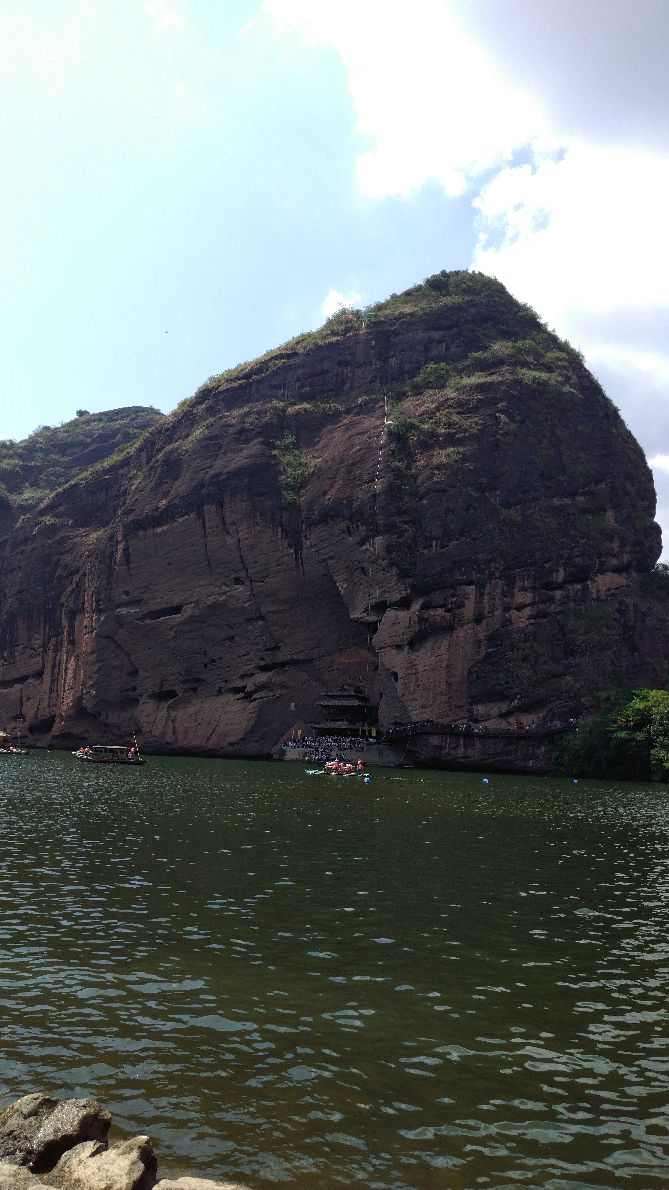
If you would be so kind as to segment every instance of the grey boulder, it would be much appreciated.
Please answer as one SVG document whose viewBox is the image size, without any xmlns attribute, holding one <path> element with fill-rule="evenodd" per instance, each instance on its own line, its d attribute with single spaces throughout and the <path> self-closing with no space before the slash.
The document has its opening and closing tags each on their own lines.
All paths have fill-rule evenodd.
<svg viewBox="0 0 669 1190">
<path fill-rule="evenodd" d="M 29 1167 L 34 1172 L 48 1171 L 57 1163 L 62 1154 L 74 1146 L 86 1141 L 99 1141 L 105 1143 L 111 1122 L 111 1114 L 94 1099 L 60 1099 L 35 1093 L 22 1097 L 0 1114 L 0 1162 Z"/>
<path fill-rule="evenodd" d="M 0 1190 L 43 1190 L 43 1185 L 39 1178 L 33 1175 L 26 1167 L 13 1164 L 3 1163 L 0 1167 Z"/>
<path fill-rule="evenodd" d="M 220 1182 L 209 1179 L 187 1176 L 174 1179 L 161 1179 L 157 1184 L 156 1190 L 247 1190 L 247 1188 L 238 1183 L 233 1183 L 228 1181 Z"/>
<path fill-rule="evenodd" d="M 150 1139 L 146 1136 L 139 1136 L 108 1147 L 102 1142 L 89 1141 L 76 1146 L 62 1156 L 53 1170 L 43 1179 L 43 1183 L 61 1190 L 152 1190 L 156 1182 L 157 1160 Z"/>
</svg>

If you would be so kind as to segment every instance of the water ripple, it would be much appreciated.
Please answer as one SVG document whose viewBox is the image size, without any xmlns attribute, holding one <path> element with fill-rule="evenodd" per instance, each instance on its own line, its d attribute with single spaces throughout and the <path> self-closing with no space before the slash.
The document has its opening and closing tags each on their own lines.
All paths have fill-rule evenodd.
<svg viewBox="0 0 669 1190">
<path fill-rule="evenodd" d="M 111 1107 L 122 1133 L 150 1132 L 167 1171 L 305 1187 L 362 1184 L 383 1188 L 542 1186 L 559 1190 L 624 1185 L 633 1190 L 668 1184 L 669 809 L 662 788 L 493 778 L 485 788 L 475 774 L 378 773 L 369 789 L 307 779 L 296 766 L 156 759 L 131 774 L 75 765 L 69 755 L 49 754 L 3 764 L 0 797 L 0 1011 L 3 1027 L 0 1082 L 4 1100 L 38 1087 L 60 1094 L 95 1094 Z"/>
</svg>

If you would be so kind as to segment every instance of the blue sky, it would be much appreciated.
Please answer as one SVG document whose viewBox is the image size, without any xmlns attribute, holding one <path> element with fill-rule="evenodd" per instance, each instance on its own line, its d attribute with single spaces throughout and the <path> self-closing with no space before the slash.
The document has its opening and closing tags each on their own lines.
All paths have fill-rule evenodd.
<svg viewBox="0 0 669 1190">
<path fill-rule="evenodd" d="M 151 403 L 167 411 L 208 377 L 321 322 L 339 301 L 374 302 L 443 268 L 477 267 L 494 274 L 583 352 L 653 461 L 662 520 L 669 527 L 669 251 L 665 217 L 669 204 L 669 89 L 665 78 L 669 33 L 665 0 L 378 0 L 49 0 L 4 0 L 0 10 L 0 131 L 3 167 L 0 191 L 2 437 L 18 437 L 73 417 L 75 410 Z"/>
</svg>

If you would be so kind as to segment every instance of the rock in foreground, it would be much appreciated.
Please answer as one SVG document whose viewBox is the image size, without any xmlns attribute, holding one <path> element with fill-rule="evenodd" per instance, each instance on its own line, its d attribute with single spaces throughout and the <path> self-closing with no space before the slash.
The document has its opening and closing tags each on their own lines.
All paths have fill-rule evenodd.
<svg viewBox="0 0 669 1190">
<path fill-rule="evenodd" d="M 48 1171 L 53 1168 L 63 1153 L 85 1141 L 99 1142 L 105 1147 L 112 1115 L 94 1099 L 74 1099 L 62 1100 L 36 1093 L 24 1096 L 0 1115 L 0 1162 L 29 1167 L 34 1172 Z"/>
<path fill-rule="evenodd" d="M 157 1185 L 163 1190 L 245 1190 L 237 1184 L 189 1177 L 157 1181 L 158 1162 L 150 1138 L 139 1136 L 108 1146 L 107 1137 L 112 1115 L 94 1099 L 59 1099 L 35 1093 L 23 1097 L 0 1114 L 0 1190 L 43 1190 L 47 1186 L 55 1190 L 152 1190 Z"/>
<path fill-rule="evenodd" d="M 157 1180 L 157 1159 L 150 1140 L 147 1136 L 139 1136 L 107 1148 L 100 1142 L 87 1142 L 78 1145 L 63 1154 L 53 1171 L 44 1179 L 49 1185 L 60 1190 L 152 1190 Z"/>
</svg>

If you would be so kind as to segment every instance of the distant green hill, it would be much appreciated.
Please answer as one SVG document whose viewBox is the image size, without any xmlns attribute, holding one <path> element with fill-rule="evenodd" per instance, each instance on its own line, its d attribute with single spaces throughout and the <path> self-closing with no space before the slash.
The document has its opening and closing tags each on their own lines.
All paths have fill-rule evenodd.
<svg viewBox="0 0 669 1190">
<path fill-rule="evenodd" d="M 42 426 L 22 441 L 0 440 L 0 537 L 4 537 L 23 514 L 39 504 L 53 492 L 91 466 L 108 458 L 134 442 L 164 415 L 153 407 L 132 406 L 96 413 L 80 410 L 74 419 L 56 427 Z"/>
</svg>

